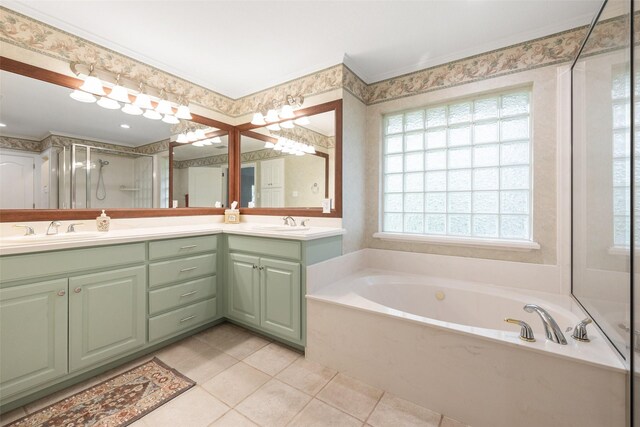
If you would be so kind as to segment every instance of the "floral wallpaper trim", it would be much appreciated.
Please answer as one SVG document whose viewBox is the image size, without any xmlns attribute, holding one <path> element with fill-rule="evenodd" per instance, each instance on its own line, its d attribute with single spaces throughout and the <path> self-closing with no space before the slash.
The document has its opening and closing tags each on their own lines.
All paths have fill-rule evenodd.
<svg viewBox="0 0 640 427">
<path fill-rule="evenodd" d="M 337 89 L 347 90 L 366 104 L 373 104 L 500 76 L 570 61 L 576 54 L 586 34 L 587 27 L 581 27 L 525 42 L 374 83 L 368 85 L 344 64 L 339 64 L 235 100 L 187 81 L 81 38 L 0 6 L 0 42 L 5 42 L 67 62 L 97 63 L 100 67 L 116 72 L 121 72 L 135 79 L 144 80 L 157 87 L 166 87 L 169 92 L 182 94 L 191 102 L 231 117 L 237 117 L 254 112 L 258 105 L 270 100 L 283 98 L 287 94 L 301 93 L 306 97 L 321 94 Z M 625 21 L 624 17 L 603 21 L 597 28 L 585 54 L 594 54 L 620 45 L 621 24 Z"/>
<path fill-rule="evenodd" d="M 277 138 L 281 136 L 295 141 L 304 143 L 318 147 L 327 148 L 333 148 L 335 144 L 335 139 L 333 138 L 303 127 L 298 126 L 290 129 L 282 129 L 279 131 L 274 131 L 270 133 Z"/>
<path fill-rule="evenodd" d="M 10 149 L 24 151 L 34 152 L 39 153 L 43 151 L 41 148 L 42 146 L 42 141 L 37 141 L 29 140 L 21 138 L 17 138 L 4 136 L 0 136 L 0 148 Z"/>
<path fill-rule="evenodd" d="M 139 154 L 155 154 L 164 151 L 168 151 L 169 145 L 169 139 L 156 142 L 138 147 L 132 147 L 89 140 L 52 134 L 39 141 L 29 140 L 21 138 L 17 138 L 0 136 L 0 148 L 2 148 L 40 153 L 51 147 L 59 148 L 66 147 L 70 147 L 74 144 L 81 144 L 96 148 L 100 148 L 118 151 L 134 155 Z"/>
</svg>

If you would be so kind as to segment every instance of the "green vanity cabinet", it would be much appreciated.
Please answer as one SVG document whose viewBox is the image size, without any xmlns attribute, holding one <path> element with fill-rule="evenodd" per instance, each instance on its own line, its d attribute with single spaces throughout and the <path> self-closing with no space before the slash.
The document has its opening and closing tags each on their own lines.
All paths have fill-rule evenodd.
<svg viewBox="0 0 640 427">
<path fill-rule="evenodd" d="M 301 267 L 300 263 L 265 258 L 261 258 L 259 263 L 260 289 L 260 324 L 262 328 L 274 334 L 295 340 L 301 340 L 301 277 L 300 273 Z"/>
<path fill-rule="evenodd" d="M 70 371 L 82 369 L 118 355 L 129 352 L 144 345 L 146 340 L 146 268 L 142 266 L 133 267 L 73 277 L 69 279 L 69 365 Z"/>
<path fill-rule="evenodd" d="M 67 373 L 67 332 L 68 282 L 66 278 L 48 281 L 32 283 L 0 290 L 0 336 L 2 341 L 0 347 L 0 387 L 2 398 L 7 397 L 63 376 Z"/>
<path fill-rule="evenodd" d="M 229 254 L 228 265 L 228 275 L 227 292 L 228 298 L 227 315 L 239 321 L 258 326 L 260 323 L 260 294 L 258 268 L 260 261 L 259 257 L 250 255 L 233 253 Z"/>
</svg>

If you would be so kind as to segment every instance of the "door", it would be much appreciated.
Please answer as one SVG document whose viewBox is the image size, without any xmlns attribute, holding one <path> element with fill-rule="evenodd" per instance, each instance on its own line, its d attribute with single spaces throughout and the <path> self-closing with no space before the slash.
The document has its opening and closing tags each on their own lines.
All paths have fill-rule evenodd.
<svg viewBox="0 0 640 427">
<path fill-rule="evenodd" d="M 260 324 L 263 329 L 283 337 L 299 340 L 301 336 L 301 301 L 300 264 L 298 263 L 261 258 L 260 263 L 260 297 L 261 301 L 260 314 Z"/>
<path fill-rule="evenodd" d="M 0 182 L 5 183 L 11 183 L 11 185 L 3 185 L 0 191 L 0 209 L 31 209 L 35 208 L 34 199 L 34 158 L 26 156 L 7 154 L 2 154 L 0 157 Z"/>
<path fill-rule="evenodd" d="M 216 200 L 220 201 L 221 197 L 221 173 L 220 168 L 200 167 L 190 167 L 188 170 L 188 183 L 189 207 L 214 207 Z"/>
<path fill-rule="evenodd" d="M 135 267 L 69 278 L 69 362 L 71 371 L 81 369 L 142 346 L 146 340 L 146 266 Z"/>
<path fill-rule="evenodd" d="M 261 187 L 261 207 L 284 207 L 284 159 L 273 159 L 275 160 L 262 161 L 260 164 L 260 175 L 261 179 L 260 183 Z"/>
<path fill-rule="evenodd" d="M 68 305 L 67 278 L 19 286 L 0 290 L 0 334 L 2 341 L 0 348 L 0 395 L 4 398 L 67 374 L 67 311 Z"/>
<path fill-rule="evenodd" d="M 259 325 L 260 321 L 259 315 L 260 303 L 259 278 L 258 273 L 259 257 L 233 253 L 229 255 L 229 261 L 228 270 L 229 274 L 228 293 L 228 314 L 231 318 L 254 325 Z"/>
</svg>

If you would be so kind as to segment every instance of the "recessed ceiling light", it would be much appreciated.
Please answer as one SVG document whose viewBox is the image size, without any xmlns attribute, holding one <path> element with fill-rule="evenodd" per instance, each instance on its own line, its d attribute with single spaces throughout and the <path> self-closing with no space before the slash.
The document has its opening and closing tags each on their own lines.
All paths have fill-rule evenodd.
<svg viewBox="0 0 640 427">
<path fill-rule="evenodd" d="M 120 127 L 125 129 L 129 129 L 130 127 L 130 125 L 126 124 L 121 124 Z"/>
<path fill-rule="evenodd" d="M 0 123 L 0 127 L 6 127 L 7 125 L 3 123 Z"/>
</svg>

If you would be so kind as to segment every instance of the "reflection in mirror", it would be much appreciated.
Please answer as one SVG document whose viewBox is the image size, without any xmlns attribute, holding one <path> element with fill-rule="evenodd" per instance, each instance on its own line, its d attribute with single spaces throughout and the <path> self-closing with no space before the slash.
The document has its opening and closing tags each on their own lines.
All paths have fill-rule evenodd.
<svg viewBox="0 0 640 427">
<path fill-rule="evenodd" d="M 631 205 L 631 189 L 630 174 L 631 144 L 630 137 L 631 127 L 630 100 L 632 95 L 630 65 L 628 0 L 608 1 L 572 70 L 573 97 L 572 101 L 573 157 L 573 177 L 572 292 L 606 334 L 624 358 L 629 358 L 630 302 L 630 273 Z"/>
<path fill-rule="evenodd" d="M 177 207 L 229 207 L 228 194 L 228 135 L 226 131 L 221 131 L 211 128 L 203 128 L 207 138 L 203 143 L 172 143 L 172 180 L 172 198 Z"/>
<path fill-rule="evenodd" d="M 241 175 L 240 179 L 241 207 L 272 208 L 299 208 L 320 207 L 323 199 L 328 198 L 334 199 L 335 177 L 335 110 L 297 119 L 287 124 L 271 125 L 243 132 L 241 136 Z"/>
</svg>

